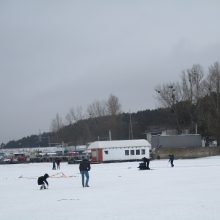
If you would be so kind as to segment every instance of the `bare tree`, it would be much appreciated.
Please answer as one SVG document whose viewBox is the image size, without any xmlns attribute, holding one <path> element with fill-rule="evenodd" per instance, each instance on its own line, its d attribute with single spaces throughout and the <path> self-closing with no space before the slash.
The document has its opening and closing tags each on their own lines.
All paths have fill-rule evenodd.
<svg viewBox="0 0 220 220">
<path fill-rule="evenodd" d="M 189 101 L 194 104 L 197 103 L 198 99 L 204 96 L 204 83 L 205 83 L 203 78 L 204 76 L 204 74 L 201 66 L 197 64 L 198 65 L 193 65 L 191 69 L 184 70 L 182 74 L 182 88 L 183 100 L 185 100 Z"/>
<path fill-rule="evenodd" d="M 74 122 L 74 120 L 71 113 L 72 108 L 68 114 L 67 112 L 67 115 L 65 117 L 66 120 L 69 125 L 73 124 Z"/>
<path fill-rule="evenodd" d="M 121 111 L 121 105 L 119 101 L 118 97 L 115 96 L 111 94 L 108 99 L 107 104 L 106 102 L 107 112 L 109 115 L 118 115 Z"/>
<path fill-rule="evenodd" d="M 76 109 L 72 108 L 71 108 L 69 112 L 66 116 L 66 119 L 69 124 L 72 124 L 80 120 L 86 119 L 85 118 L 85 114 L 83 112 L 83 108 L 80 106 L 79 105 Z"/>
<path fill-rule="evenodd" d="M 209 74 L 207 78 L 207 81 L 211 104 L 211 109 L 213 109 L 213 111 L 211 115 L 211 119 L 213 120 L 210 120 L 212 124 L 211 129 L 215 135 L 216 136 L 218 145 L 219 145 L 220 141 L 220 102 L 219 98 L 220 98 L 219 94 L 220 90 L 220 66 L 218 62 L 215 62 L 214 64 L 210 66 L 209 70 Z"/>
<path fill-rule="evenodd" d="M 95 101 L 91 104 L 89 105 L 87 109 L 87 114 L 88 112 L 89 117 L 93 118 L 98 117 L 105 116 L 106 114 L 106 103 L 103 101 L 99 101 L 97 100 Z"/>
<path fill-rule="evenodd" d="M 218 98 L 220 90 L 220 66 L 218 62 L 215 62 L 213 66 L 212 64 L 209 69 L 209 74 L 207 78 L 208 84 L 209 93 L 210 92 L 215 92 L 217 96 L 217 109 L 218 107 L 219 102 Z"/>
<path fill-rule="evenodd" d="M 62 118 L 57 112 L 55 119 L 52 120 L 51 126 L 51 130 L 54 132 L 58 132 L 63 126 Z"/>
<path fill-rule="evenodd" d="M 181 91 L 181 89 L 178 83 L 168 83 L 170 84 L 165 84 L 161 86 L 157 86 L 155 90 L 156 90 L 157 94 L 157 97 L 156 97 L 162 105 L 162 106 L 166 108 L 170 108 L 173 113 L 174 113 L 176 124 L 176 128 L 178 133 L 180 133 L 181 132 L 179 119 L 179 115 L 178 102 L 181 101 L 182 96 Z"/>
<path fill-rule="evenodd" d="M 168 107 L 170 108 L 175 104 L 180 101 L 181 101 L 182 97 L 182 92 L 179 84 L 177 83 L 167 83 L 169 84 L 165 84 L 157 86 L 155 90 L 157 93 L 156 97 L 160 104 L 164 107 Z"/>
</svg>

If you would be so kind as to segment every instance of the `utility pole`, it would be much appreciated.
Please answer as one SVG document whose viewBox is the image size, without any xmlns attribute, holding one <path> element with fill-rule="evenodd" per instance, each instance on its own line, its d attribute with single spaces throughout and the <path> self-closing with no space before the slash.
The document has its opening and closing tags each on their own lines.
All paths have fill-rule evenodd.
<svg viewBox="0 0 220 220">
<path fill-rule="evenodd" d="M 109 140 L 111 141 L 112 140 L 111 135 L 111 130 L 109 130 Z"/>
<path fill-rule="evenodd" d="M 216 100 L 217 114 L 219 114 L 219 93 L 220 79 L 219 73 L 217 73 L 217 80 L 216 84 L 217 82 L 216 88 L 217 86 L 216 91 L 217 94 L 215 95 L 217 95 Z"/>
<path fill-rule="evenodd" d="M 133 139 L 133 130 L 131 117 L 131 113 L 129 113 L 129 139 Z"/>
</svg>

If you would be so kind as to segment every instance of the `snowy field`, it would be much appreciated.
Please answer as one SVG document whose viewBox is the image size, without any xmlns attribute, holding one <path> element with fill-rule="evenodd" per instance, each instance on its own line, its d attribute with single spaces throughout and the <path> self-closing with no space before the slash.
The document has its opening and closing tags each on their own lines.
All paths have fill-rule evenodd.
<svg viewBox="0 0 220 220">
<path fill-rule="evenodd" d="M 103 164 L 91 164 L 89 188 L 83 188 L 81 185 L 81 177 L 78 170 L 78 165 L 69 165 L 66 163 L 61 163 L 61 170 L 52 170 L 52 164 L 48 163 L 44 163 L 9 165 L 0 165 L 0 220 L 38 220 L 42 219 L 47 220 L 104 220 L 166 220 L 170 219 L 175 220 L 220 220 L 220 157 L 207 157 L 209 158 L 182 160 L 178 160 L 174 161 L 175 167 L 171 168 L 166 160 L 159 160 L 151 161 L 150 166 L 153 170 L 145 171 L 137 170 L 138 162 L 134 162 Z M 50 189 L 40 190 L 36 182 L 38 177 L 44 174 L 45 172 L 54 177 L 48 179 Z M 61 176 L 62 172 L 66 177 Z"/>
</svg>

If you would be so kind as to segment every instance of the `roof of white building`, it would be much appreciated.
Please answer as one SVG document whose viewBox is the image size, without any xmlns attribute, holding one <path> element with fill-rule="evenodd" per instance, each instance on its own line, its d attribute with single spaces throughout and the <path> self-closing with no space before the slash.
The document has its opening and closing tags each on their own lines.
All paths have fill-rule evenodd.
<svg viewBox="0 0 220 220">
<path fill-rule="evenodd" d="M 151 147 L 151 145 L 147 140 L 143 139 L 137 139 L 135 140 L 120 140 L 104 141 L 99 141 L 93 142 L 89 145 L 88 149 L 106 148 L 119 147 Z"/>
</svg>

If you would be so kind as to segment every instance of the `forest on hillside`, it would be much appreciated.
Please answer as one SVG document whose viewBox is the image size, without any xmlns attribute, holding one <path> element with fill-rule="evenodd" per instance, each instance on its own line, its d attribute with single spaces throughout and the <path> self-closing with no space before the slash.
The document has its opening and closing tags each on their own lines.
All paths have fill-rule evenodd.
<svg viewBox="0 0 220 220">
<path fill-rule="evenodd" d="M 57 131 L 52 132 L 44 133 L 40 135 L 32 135 L 21 139 L 17 141 L 11 141 L 6 144 L 5 148 L 37 147 L 44 147 L 64 144 L 73 145 L 82 145 L 98 140 L 109 140 L 110 136 L 112 140 L 135 139 L 146 138 L 146 132 L 162 128 L 170 128 L 175 127 L 175 123 L 174 116 L 169 109 L 159 109 L 155 110 L 148 110 L 130 114 L 131 113 L 122 113 L 117 115 L 97 117 L 98 118 L 91 118 L 80 120 L 75 123 L 64 126 Z"/>
<path fill-rule="evenodd" d="M 156 97 L 161 107 L 158 109 L 141 111 L 134 113 L 125 113 L 121 111 L 121 106 L 118 97 L 111 94 L 106 102 L 96 101 L 89 105 L 85 114 L 79 107 L 70 109 L 66 116 L 66 123 L 65 126 L 62 119 L 58 113 L 51 123 L 51 132 L 35 135 L 28 136 L 16 141 L 11 141 L 4 145 L 5 148 L 50 146 L 59 144 L 78 145 L 83 145 L 96 140 L 114 140 L 131 139 L 146 138 L 146 133 L 163 129 L 176 129 L 180 135 L 186 129 L 193 133 L 198 133 L 207 138 L 212 139 L 216 139 L 220 144 L 220 106 L 219 102 L 220 76 L 220 64 L 216 62 L 210 66 L 207 73 L 204 73 L 202 66 L 198 64 L 193 65 L 192 67 L 183 71 L 179 82 L 171 82 L 156 86 Z"/>
</svg>

